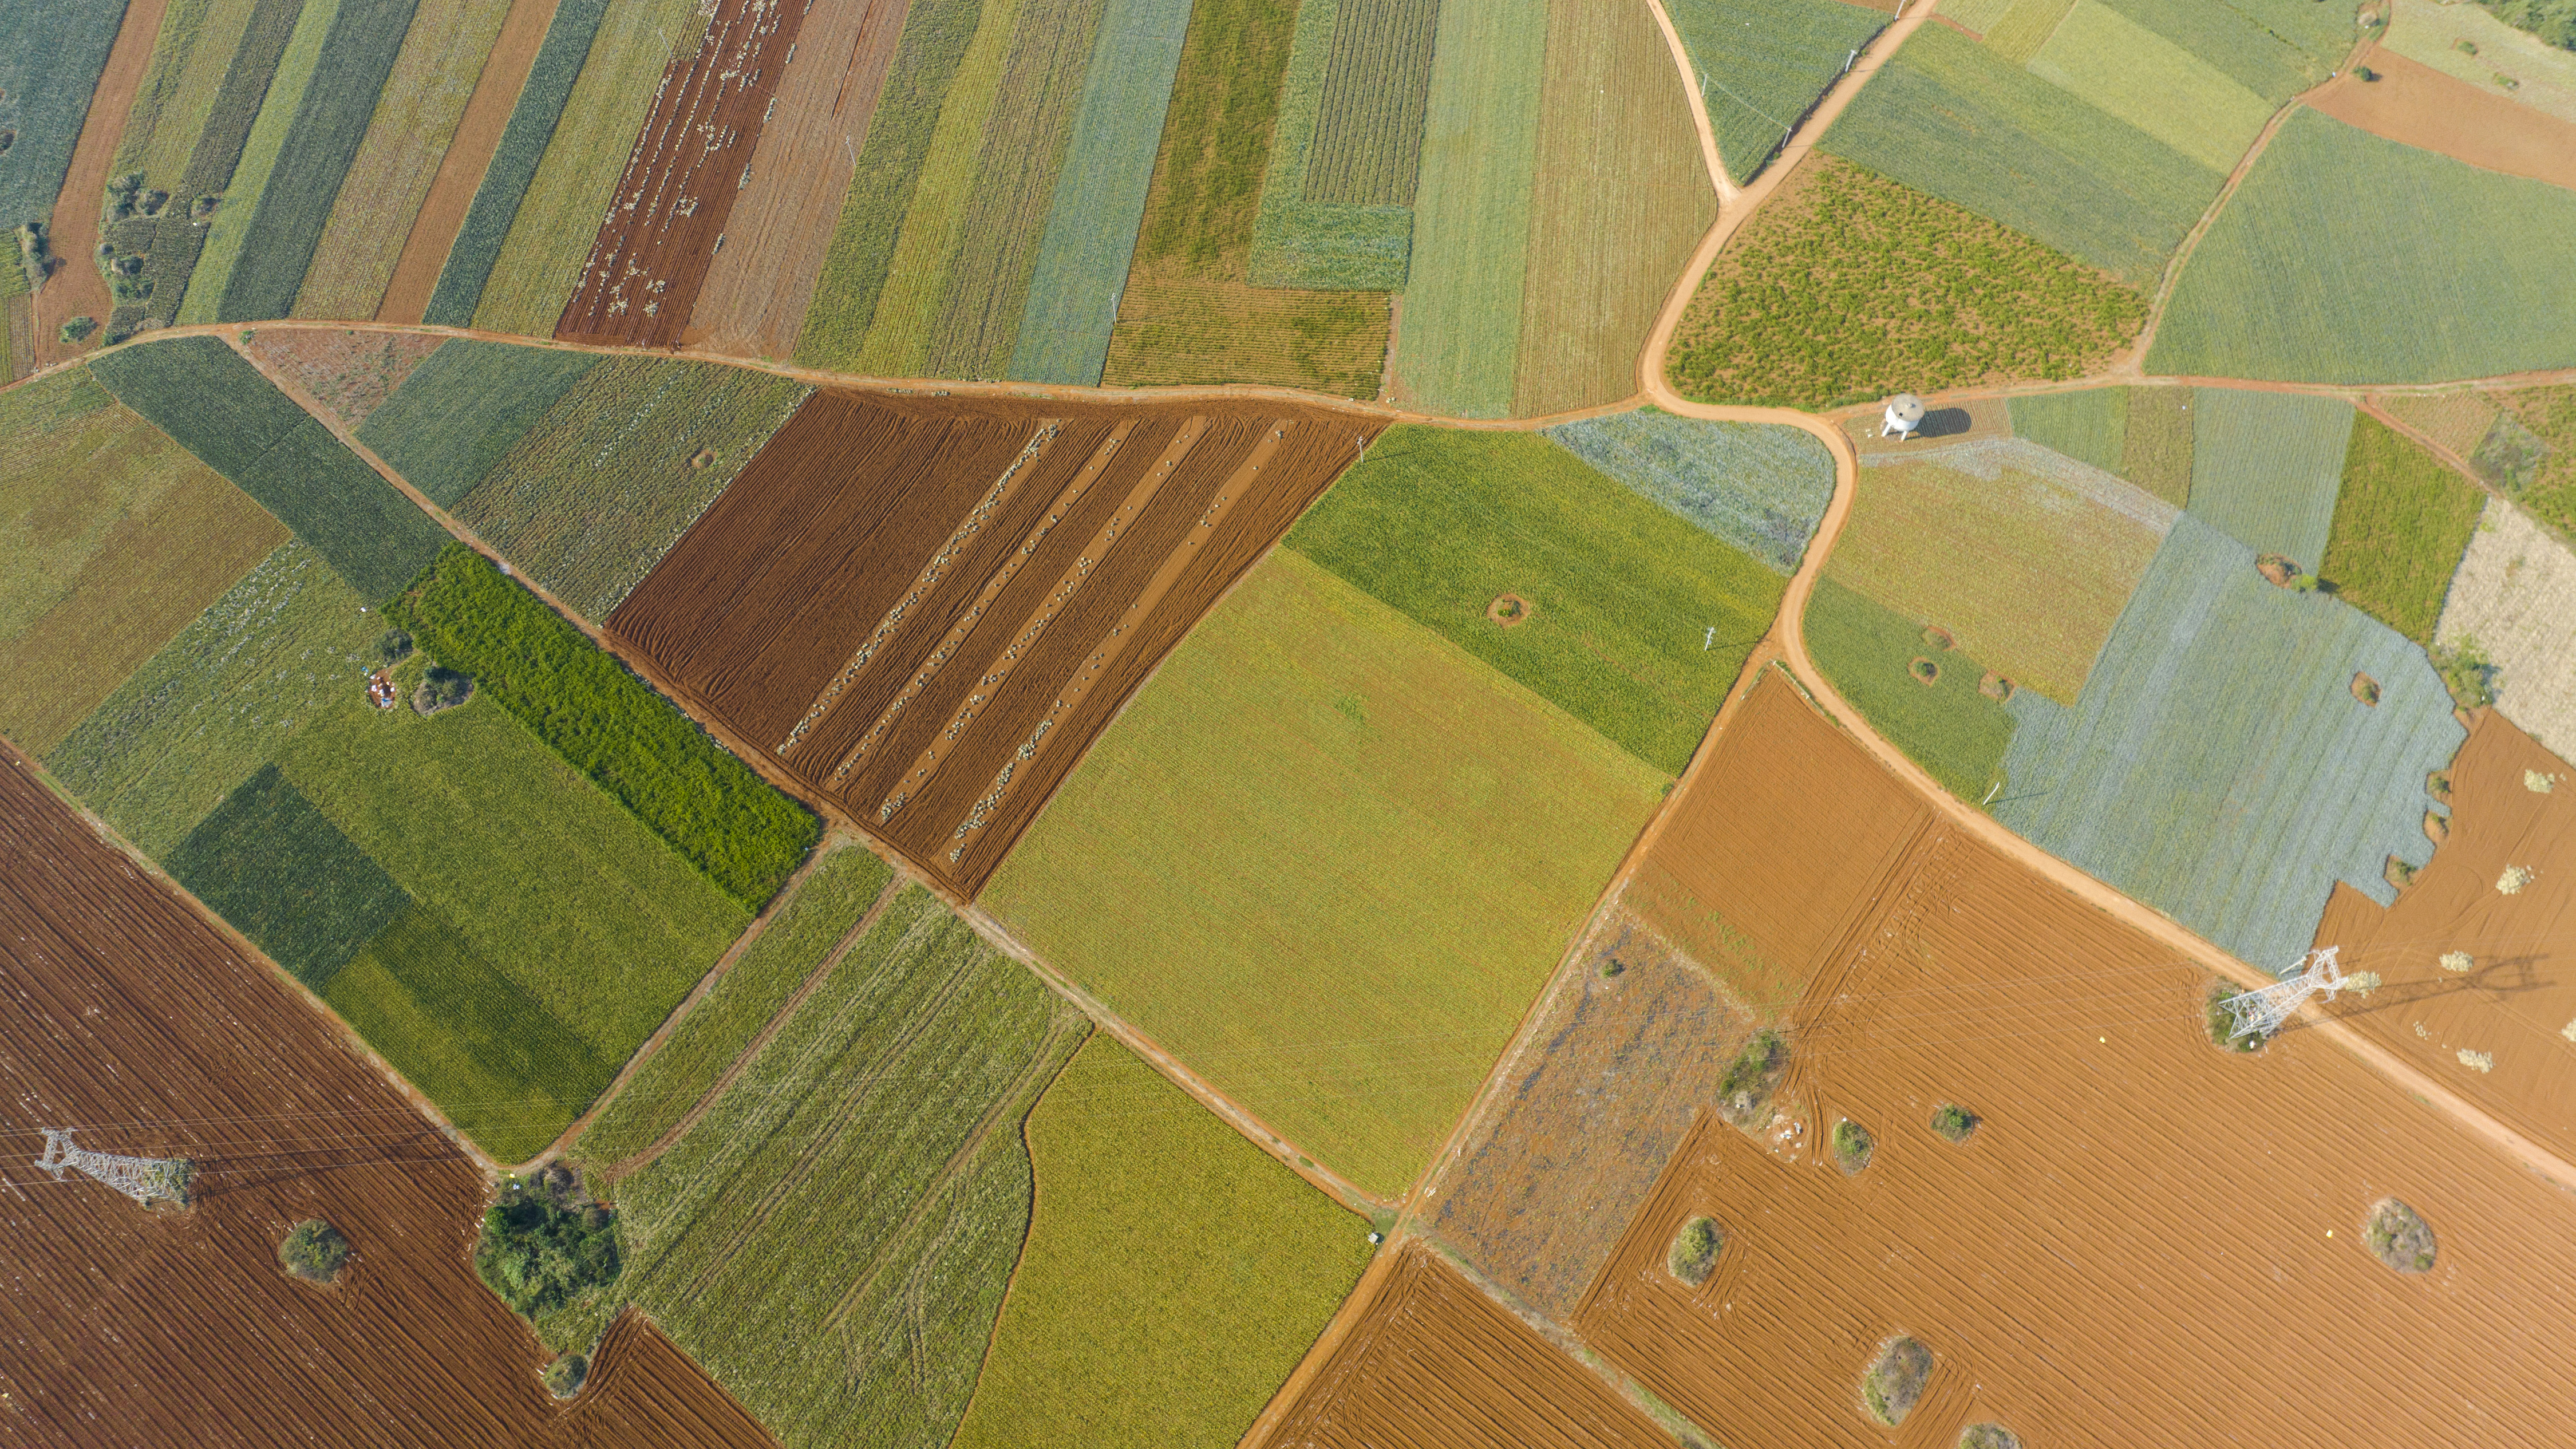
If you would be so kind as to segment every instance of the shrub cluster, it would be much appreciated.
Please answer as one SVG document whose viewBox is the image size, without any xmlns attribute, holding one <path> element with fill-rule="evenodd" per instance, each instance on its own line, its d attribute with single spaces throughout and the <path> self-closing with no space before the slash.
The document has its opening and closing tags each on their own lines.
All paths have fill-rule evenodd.
<svg viewBox="0 0 2576 1449">
<path fill-rule="evenodd" d="M 348 1258 L 349 1249 L 345 1237 L 328 1222 L 308 1218 L 296 1224 L 278 1247 L 280 1264 L 290 1273 L 311 1282 L 327 1283 L 333 1280 Z"/>
<path fill-rule="evenodd" d="M 481 1280 L 515 1312 L 530 1317 L 565 1304 L 583 1290 L 613 1282 L 623 1269 L 612 1215 L 606 1208 L 583 1199 L 576 1188 L 563 1185 L 530 1186 L 513 1179 L 486 1212 L 473 1258 Z"/>
<path fill-rule="evenodd" d="M 1723 1250 L 1725 1242 L 1724 1234 L 1711 1218 L 1695 1217 L 1688 1221 L 1677 1235 L 1668 1253 L 1668 1267 L 1675 1278 L 1696 1287 L 1706 1280 Z"/>
<path fill-rule="evenodd" d="M 1786 1071 L 1789 1054 L 1785 1039 L 1775 1030 L 1767 1028 L 1756 1031 L 1719 1080 L 1717 1098 L 1720 1109 L 1736 1126 L 1750 1130 L 1760 1125 L 1759 1112 Z"/>
</svg>

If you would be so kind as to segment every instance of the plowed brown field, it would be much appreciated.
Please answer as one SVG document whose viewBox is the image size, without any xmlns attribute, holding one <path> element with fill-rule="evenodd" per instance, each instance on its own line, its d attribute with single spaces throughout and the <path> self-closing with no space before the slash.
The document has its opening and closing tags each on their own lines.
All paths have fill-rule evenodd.
<svg viewBox="0 0 2576 1449">
<path fill-rule="evenodd" d="M 1409 1244 L 1360 1318 L 1263 1445 L 1265 1449 L 1616 1449 L 1620 1446 L 1665 1449 L 1673 1443 L 1650 1419 L 1478 1290 L 1431 1250 Z"/>
<path fill-rule="evenodd" d="M 1246 400 L 1139 405 L 825 394 L 813 397 L 606 623 L 684 696 L 942 882 L 970 898 L 1118 706 L 1226 587 L 1259 557 L 1383 424 L 1323 408 Z"/>
<path fill-rule="evenodd" d="M 2385 1081 L 2346 1051 L 2295 1028 L 2253 1057 L 2213 1048 L 2199 1017 L 2205 974 L 1988 846 L 1935 824 L 1876 885 L 1842 886 L 1841 908 L 1862 913 L 1789 1021 L 1794 1063 L 1777 1101 L 1805 1130 L 1754 1139 L 1704 1112 L 1575 1316 L 1579 1336 L 1728 1446 L 1951 1445 L 1968 1422 L 1997 1421 L 2034 1446 L 2541 1444 L 2563 1439 L 2576 1370 L 2565 1354 L 2567 1284 L 2576 1277 L 2576 1203 Z M 1791 799 L 1850 798 L 1855 764 L 1828 722 L 1773 711 L 1766 760 Z M 1854 879 L 1839 840 L 1785 837 L 1777 808 L 1718 796 L 1711 826 L 1770 844 L 1764 878 L 1780 884 Z M 1914 1336 L 1937 1357 L 1923 1400 L 1893 1436 L 1865 1416 L 1858 1382 L 1884 1340 Z M 2431 1272 L 2400 1277 L 2370 1255 L 2360 1230 L 2375 1201 L 2393 1194 L 2422 1212 L 2440 1243 Z M 1699 1214 L 1722 1225 L 1727 1246 L 1701 1287 L 1683 1285 L 1665 1266 L 1676 1233 Z M 1816 1149 L 1844 1116 L 1876 1133 L 1876 1155 L 1853 1177 Z M 1943 1102 L 1962 1103 L 1984 1119 L 1964 1144 L 1944 1140 L 1928 1121 Z"/>
<path fill-rule="evenodd" d="M 447 339 L 433 335 L 305 327 L 266 327 L 245 335 L 245 347 L 262 365 L 289 376 L 353 430 L 398 388 L 413 370 Z"/>
<path fill-rule="evenodd" d="M 672 61 L 624 170 L 581 278 L 555 329 L 556 339 L 656 347 L 679 341 L 737 200 L 748 183 L 748 170 L 810 0 L 720 0 L 695 53 Z"/>
<path fill-rule="evenodd" d="M 352 1053 L 322 1015 L 166 889 L 100 840 L 8 752 L 0 752 L 0 1222 L 10 1285 L 0 1296 L 0 1440 L 51 1445 L 769 1445 L 767 1434 L 641 1319 L 611 1335 L 593 1384 L 569 1410 L 554 1404 L 535 1378 L 547 1355 L 474 1276 L 466 1258 L 483 1200 L 482 1177 L 438 1130 Z M 197 1164 L 190 1208 L 151 1212 L 76 1174 L 59 1184 L 33 1167 L 44 1127 L 79 1127 L 79 1145 L 108 1152 L 185 1155 Z M 275 1245 L 304 1217 L 326 1218 L 349 1238 L 352 1259 L 333 1287 L 306 1287 L 278 1270 Z"/>
<path fill-rule="evenodd" d="M 2368 57 L 2376 79 L 2366 82 L 2350 71 L 2301 97 L 2303 102 L 2327 115 L 2388 139 L 2440 153 L 2481 168 L 2576 188 L 2576 124 L 2446 74 L 2381 47 Z"/>
<path fill-rule="evenodd" d="M 2336 946 L 2345 969 L 2376 972 L 2384 983 L 2365 996 L 2344 995 L 2332 1011 L 2525 1134 L 2564 1153 L 2576 1152 L 2576 960 L 2576 769 L 2539 745 L 2498 711 L 2484 710 L 2450 770 L 2453 808 L 2447 839 L 2392 907 L 2384 909 L 2339 883 L 2315 943 Z M 2497 888 L 2512 867 L 2532 872 L 2529 882 L 2510 895 Z M 2446 969 L 2440 958 L 2465 952 L 2465 970 Z"/>
</svg>

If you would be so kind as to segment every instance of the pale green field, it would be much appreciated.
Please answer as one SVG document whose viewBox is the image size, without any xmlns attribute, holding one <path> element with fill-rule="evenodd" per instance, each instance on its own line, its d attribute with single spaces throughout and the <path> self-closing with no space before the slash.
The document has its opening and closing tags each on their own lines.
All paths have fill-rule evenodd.
<svg viewBox="0 0 2576 1449">
<path fill-rule="evenodd" d="M 261 201 L 320 60 L 324 41 L 338 12 L 339 0 L 313 0 L 302 10 L 212 223 L 176 320 L 184 326 L 214 322 L 233 268 L 238 264 Z"/>
<path fill-rule="evenodd" d="M 2027 64 L 2029 70 L 2090 102 L 2207 167 L 2223 173 L 2232 170 L 2272 114 L 2273 105 L 2180 46 L 2094 0 L 2078 0 L 2065 19 Z"/>
</svg>

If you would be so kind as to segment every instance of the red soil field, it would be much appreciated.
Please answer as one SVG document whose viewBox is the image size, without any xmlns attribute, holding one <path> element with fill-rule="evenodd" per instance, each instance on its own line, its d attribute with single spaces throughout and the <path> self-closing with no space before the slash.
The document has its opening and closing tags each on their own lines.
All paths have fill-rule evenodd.
<svg viewBox="0 0 2576 1449">
<path fill-rule="evenodd" d="M 53 211 L 50 242 L 57 266 L 35 295 L 30 339 L 37 365 L 51 364 L 98 346 L 115 303 L 93 259 L 100 237 L 101 212 L 114 155 L 163 21 L 168 0 L 129 0 L 97 84 Z M 81 343 L 64 343 L 58 335 L 61 325 L 75 316 L 91 316 L 100 325 Z"/>
<path fill-rule="evenodd" d="M 2552 1443 L 2563 1440 L 2576 1371 L 2563 1352 L 2566 1285 L 2576 1273 L 2576 1202 L 2377 1076 L 2347 1051 L 2294 1027 L 2252 1057 L 2213 1047 L 2200 1017 L 2206 974 L 1993 849 L 1936 824 L 1888 881 L 1843 889 L 1866 918 L 1820 972 L 1787 1026 L 1795 1059 L 1775 1104 L 1804 1127 L 1752 1138 L 1705 1111 L 1575 1316 L 1577 1334 L 1727 1446 L 1950 1446 L 1968 1423 L 1998 1421 L 2032 1445 Z M 1854 763 L 1822 716 L 1771 712 L 1759 744 L 1782 789 L 1809 799 L 1852 795 Z M 1912 1335 L 1936 1356 L 1923 1399 L 1893 1435 L 1865 1415 L 1858 1382 L 1884 1340 Z M 1779 812 L 1719 795 L 1707 807 L 1742 837 L 1770 842 L 1772 882 L 1826 880 L 1844 852 L 1831 836 L 1783 837 Z M 2440 1247 L 2430 1272 L 2400 1276 L 2367 1251 L 2362 1223 L 2388 1195 L 2422 1212 Z M 1694 1289 L 1665 1266 L 1676 1233 L 1703 1214 L 1727 1235 L 1714 1271 Z M 1876 1155 L 1853 1177 L 1819 1149 L 1846 1116 L 1875 1132 Z M 1962 1103 L 1983 1121 L 1962 1144 L 1938 1136 L 1928 1119 L 1943 1102 Z"/>
<path fill-rule="evenodd" d="M 725 249 L 715 254 L 688 318 L 682 342 L 720 353 L 786 359 L 792 355 L 884 81 L 893 63 L 910 0 L 820 0 L 806 17 L 778 88 L 776 107 L 752 154 L 750 180 L 734 205 Z"/>
<path fill-rule="evenodd" d="M 2375 48 L 2367 59 L 2378 79 L 2365 83 L 2350 71 L 2301 97 L 2304 103 L 2333 118 L 2394 141 L 2443 154 L 2481 168 L 2576 188 L 2576 124 L 2528 107 L 2384 49 Z"/>
<path fill-rule="evenodd" d="M 247 335 L 245 347 L 263 366 L 288 375 L 310 395 L 333 411 L 344 425 L 354 429 L 392 394 L 418 365 L 447 339 L 433 335 L 310 328 L 261 328 Z"/>
<path fill-rule="evenodd" d="M 95 835 L 10 752 L 0 752 L 0 1178 L 0 1238 L 8 1242 L 9 1292 L 0 1295 L 0 1439 L 52 1445 L 702 1445 L 763 1446 L 772 1441 L 736 1404 L 639 1318 L 611 1334 L 591 1387 L 569 1407 L 556 1405 L 535 1377 L 549 1356 L 473 1275 L 468 1257 L 485 1184 L 461 1152 L 346 1045 L 331 1023 L 273 971 Z M 59 1184 L 34 1167 L 45 1127 L 78 1127 L 78 1145 L 105 1152 L 187 1156 L 197 1164 L 189 1208 L 148 1210 L 75 1173 Z M 319 1289 L 285 1277 L 274 1251 L 291 1224 L 323 1217 L 347 1235 L 352 1257 L 335 1285 Z"/>
<path fill-rule="evenodd" d="M 2492 709 L 2482 711 L 2450 771 L 2453 808 L 2447 838 L 2391 908 L 2383 908 L 2339 883 L 2315 942 L 2338 947 L 2344 969 L 2377 972 L 2384 983 L 2364 997 L 2346 992 L 2330 1010 L 2529 1137 L 2562 1153 L 2576 1152 L 2576 1041 L 2564 1033 L 2576 1023 L 2576 771 Z M 2497 889 L 2507 869 L 2530 870 L 2530 881 L 2511 895 Z M 2458 1059 L 2464 1049 L 2492 1060 L 2485 1072 Z M 2467 970 L 2445 969 L 2442 956 L 2465 952 Z M 2529 789 L 2527 774 L 2549 779 L 2547 793 Z"/>
<path fill-rule="evenodd" d="M 610 210 L 554 334 L 558 340 L 648 346 L 678 343 L 739 196 L 806 10 L 806 0 L 721 0 L 694 55 L 673 58 L 611 200 Z"/>
<path fill-rule="evenodd" d="M 419 325 L 437 280 L 505 129 L 510 115 L 559 4 L 559 0 L 514 0 L 410 232 L 374 319 L 404 325 Z"/>
<path fill-rule="evenodd" d="M 1337 1346 L 1273 1433 L 1257 1442 L 1267 1449 L 1667 1449 L 1673 1442 L 1653 1421 L 1478 1290 L 1434 1252 L 1416 1242 L 1406 1246 L 1354 1327 Z"/>
<path fill-rule="evenodd" d="M 1168 650 L 1383 426 L 1320 406 L 1227 400 L 1143 405 L 820 393 L 808 401 L 606 623 L 668 686 L 731 732 L 745 753 L 766 755 L 935 879 L 971 898 L 1095 735 Z"/>
</svg>

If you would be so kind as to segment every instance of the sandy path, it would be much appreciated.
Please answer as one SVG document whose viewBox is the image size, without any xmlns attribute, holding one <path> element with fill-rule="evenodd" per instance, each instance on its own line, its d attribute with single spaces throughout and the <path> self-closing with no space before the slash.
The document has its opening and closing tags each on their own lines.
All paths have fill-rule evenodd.
<svg viewBox="0 0 2576 1449">
<path fill-rule="evenodd" d="M 167 0 L 130 0 L 92 98 L 54 209 L 51 246 L 58 265 L 33 300 L 33 353 L 39 368 L 74 357 L 97 345 L 115 304 L 93 260 L 100 239 L 100 223 L 110 171 L 127 116 L 144 75 L 166 10 Z M 87 342 L 66 345 L 59 339 L 59 326 L 70 318 L 86 315 L 100 324 Z"/>
<path fill-rule="evenodd" d="M 415 324 L 421 320 L 447 257 L 497 146 L 560 0 L 514 0 L 408 236 L 375 318 L 388 323 Z"/>
<path fill-rule="evenodd" d="M 1742 193 L 1728 175 L 1714 133 L 1704 95 L 1693 81 L 1696 73 L 1685 46 L 1662 0 L 1647 1 L 1681 77 L 1706 167 L 1723 209 Z"/>
</svg>

